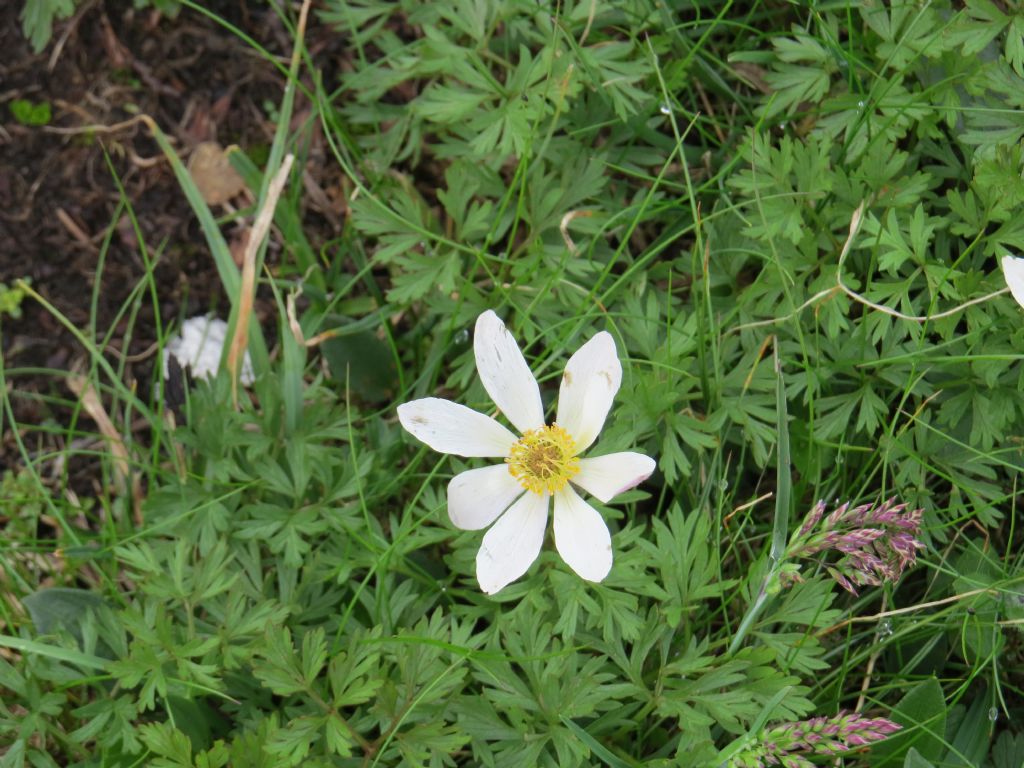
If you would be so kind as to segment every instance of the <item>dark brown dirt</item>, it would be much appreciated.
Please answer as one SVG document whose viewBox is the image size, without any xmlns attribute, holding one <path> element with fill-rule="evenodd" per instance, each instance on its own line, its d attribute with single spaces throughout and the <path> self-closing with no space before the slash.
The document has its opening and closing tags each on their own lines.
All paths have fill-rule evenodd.
<svg viewBox="0 0 1024 768">
<path fill-rule="evenodd" d="M 114 326 L 108 358 L 116 364 L 119 354 L 137 356 L 126 367 L 126 380 L 148 391 L 156 356 L 152 354 L 158 317 L 147 291 L 132 325 L 122 310 L 154 261 L 160 324 L 216 308 L 226 318 L 228 305 L 199 227 L 166 161 L 144 125 L 130 120 L 141 112 L 153 117 L 184 156 L 200 141 L 216 139 L 223 145 L 237 143 L 255 157 L 267 150 L 274 128 L 264 105 L 278 105 L 285 82 L 280 72 L 241 40 L 207 18 L 184 9 L 175 20 L 151 11 L 135 11 L 128 2 L 89 0 L 73 19 L 58 25 L 49 48 L 36 56 L 22 35 L 18 15 L 22 2 L 0 4 L 0 283 L 24 278 L 77 328 L 88 331 L 95 296 L 95 329 L 100 339 Z M 63 372 L 86 357 L 83 348 L 49 311 L 27 298 L 20 319 L 0 317 L 4 363 L 17 422 L 23 430 L 47 421 L 65 422 L 68 408 L 50 398 L 73 399 L 58 377 L 31 371 L 41 367 Z M 244 30 L 280 58 L 289 56 L 292 38 L 267 5 L 234 1 L 206 3 L 209 9 Z M 15 120 L 9 107 L 17 98 L 50 105 L 53 116 L 48 126 L 25 126 Z M 11 422 L 0 416 L 0 469 L 22 463 L 12 440 Z M 141 246 L 123 204 L 130 204 L 141 230 Z"/>
</svg>

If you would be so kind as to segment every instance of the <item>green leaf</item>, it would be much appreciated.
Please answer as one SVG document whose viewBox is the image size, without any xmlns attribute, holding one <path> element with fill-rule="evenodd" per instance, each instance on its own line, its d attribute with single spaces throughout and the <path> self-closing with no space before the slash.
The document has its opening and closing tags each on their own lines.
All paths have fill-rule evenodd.
<svg viewBox="0 0 1024 768">
<path fill-rule="evenodd" d="M 304 635 L 302 643 L 302 672 L 304 680 L 308 685 L 312 686 L 314 682 L 326 665 L 327 659 L 327 645 L 323 627 L 318 627 Z"/>
<path fill-rule="evenodd" d="M 961 623 L 956 632 L 956 645 L 971 664 L 984 664 L 997 655 L 1006 642 L 1006 637 L 996 623 L 1000 616 L 1000 600 L 993 595 L 983 592 L 965 600 L 960 607 L 959 616 Z M 1002 591 L 1007 575 L 998 559 L 986 553 L 980 543 L 974 542 L 972 546 L 961 553 L 955 560 L 955 569 L 958 575 L 953 582 L 954 591 L 961 594 L 983 588 L 990 588 L 996 591 Z"/>
<path fill-rule="evenodd" d="M 462 120 L 477 113 L 484 101 L 489 98 L 490 94 L 435 83 L 429 87 L 410 105 L 416 114 L 426 119 L 442 123 L 452 123 Z"/>
<path fill-rule="evenodd" d="M 35 53 L 41 52 L 49 42 L 52 36 L 52 27 L 54 19 L 62 19 L 70 17 L 74 10 L 73 0 L 26 0 L 21 13 L 22 29 L 25 36 L 29 39 Z"/>
<path fill-rule="evenodd" d="M 259 654 L 266 660 L 254 662 L 253 671 L 256 678 L 265 686 L 278 695 L 290 695 L 306 690 L 299 659 L 292 644 L 291 633 L 287 627 L 269 627 L 266 633 L 266 643 Z"/>
<path fill-rule="evenodd" d="M 939 759 L 945 750 L 945 735 L 947 712 L 942 688 L 937 679 L 932 677 L 914 686 L 892 710 L 891 719 L 903 726 L 902 730 L 872 748 L 874 768 L 890 768 L 903 765 L 907 755 L 912 748 L 925 760 L 934 761 Z"/>
<path fill-rule="evenodd" d="M 959 704 L 948 712 L 947 739 L 950 745 L 942 760 L 942 765 L 952 768 L 972 768 L 983 763 L 988 754 L 993 730 L 993 725 L 988 716 L 991 699 L 982 691 L 978 691 L 967 708 Z"/>
<path fill-rule="evenodd" d="M 89 591 L 70 588 L 50 588 L 35 592 L 25 597 L 22 602 L 29 611 L 37 630 L 41 634 L 49 634 L 63 628 L 71 632 L 81 639 L 81 623 L 89 611 L 99 611 L 106 607 L 102 597 Z"/>
<path fill-rule="evenodd" d="M 143 742 L 150 751 L 157 755 L 168 759 L 173 765 L 192 766 L 192 746 L 188 736 L 168 723 L 153 723 L 140 726 L 139 733 Z"/>
<path fill-rule="evenodd" d="M 651 96 L 639 85 L 653 73 L 646 58 L 635 55 L 634 44 L 629 41 L 608 41 L 579 49 L 579 61 L 587 75 L 588 83 L 602 99 L 608 100 L 619 119 L 624 120 L 637 112 L 640 104 L 650 101 Z"/>
<path fill-rule="evenodd" d="M 965 16 L 952 25 L 947 34 L 951 43 L 960 47 L 963 54 L 967 56 L 975 56 L 992 43 L 1010 21 L 991 0 L 968 0 L 965 5 Z"/>
<path fill-rule="evenodd" d="M 342 757 L 347 757 L 351 755 L 354 742 L 352 737 L 339 716 L 334 715 L 326 719 L 325 726 L 325 736 L 327 747 L 329 751 Z"/>
<path fill-rule="evenodd" d="M 308 756 L 314 741 L 318 739 L 320 730 L 326 718 L 319 716 L 303 716 L 290 720 L 272 735 L 265 747 L 268 753 L 283 761 L 285 765 L 292 766 L 298 765 Z"/>
<path fill-rule="evenodd" d="M 19 123 L 28 126 L 40 126 L 49 124 L 52 118 L 51 109 L 49 102 L 41 102 L 37 104 L 25 99 L 15 99 L 10 102 L 9 107 L 12 114 Z"/>
<path fill-rule="evenodd" d="M 212 746 L 215 729 L 219 731 L 225 728 L 227 722 L 217 711 L 202 700 L 188 699 L 173 694 L 168 696 L 167 703 L 175 725 L 178 729 L 188 737 L 193 750 L 198 753 Z"/>
<path fill-rule="evenodd" d="M 720 595 L 732 582 L 722 580 L 718 551 L 713 542 L 710 517 L 697 509 L 685 516 L 677 505 L 672 505 L 664 519 L 655 519 L 653 523 L 654 543 L 642 538 L 638 543 L 652 560 L 660 566 L 660 582 L 667 595 L 660 608 L 670 626 L 676 626 L 687 616 L 699 611 L 703 602 Z"/>
<path fill-rule="evenodd" d="M 1024 77 L 1024 19 L 1019 12 L 1013 16 L 1007 32 L 1004 54 L 1018 76 Z"/>
<path fill-rule="evenodd" d="M 334 707 L 340 708 L 357 706 L 371 700 L 385 682 L 384 671 L 380 669 L 380 651 L 360 634 L 354 638 L 349 651 L 341 651 L 331 659 L 328 668 L 328 676 L 333 697 Z"/>
<path fill-rule="evenodd" d="M 935 768 L 934 764 L 930 761 L 926 759 L 918 752 L 916 748 L 911 747 L 907 754 L 903 764 L 903 768 Z"/>
<path fill-rule="evenodd" d="M 1015 734 L 1010 731 L 1003 731 L 1000 735 L 992 752 L 994 768 L 1020 768 L 1024 763 L 1024 734 Z"/>
<path fill-rule="evenodd" d="M 829 92 L 832 68 L 834 64 L 832 56 L 814 36 L 797 31 L 794 37 L 779 37 L 772 40 L 777 59 L 769 73 L 765 75 L 765 82 L 775 91 L 763 110 L 764 117 L 769 118 L 783 112 L 791 112 L 803 102 L 818 102 Z"/>
<path fill-rule="evenodd" d="M 0 768 L 23 768 L 25 764 L 26 747 L 26 743 L 24 739 L 19 738 L 12 742 L 0 758 Z"/>
<path fill-rule="evenodd" d="M 1021 174 L 1021 169 L 1024 164 L 1024 150 L 1017 144 L 1010 146 L 997 146 L 990 156 L 981 158 L 977 163 L 971 187 L 987 206 L 987 215 L 994 220 L 1003 221 L 1014 213 L 1024 202 L 1024 179 Z"/>
<path fill-rule="evenodd" d="M 322 352 L 328 364 L 331 374 L 340 384 L 349 386 L 352 392 L 366 402 L 375 404 L 388 401 L 393 397 L 398 385 L 397 371 L 391 349 L 386 342 L 370 331 L 361 331 L 357 333 L 340 335 L 324 342 L 321 346 Z"/>
</svg>

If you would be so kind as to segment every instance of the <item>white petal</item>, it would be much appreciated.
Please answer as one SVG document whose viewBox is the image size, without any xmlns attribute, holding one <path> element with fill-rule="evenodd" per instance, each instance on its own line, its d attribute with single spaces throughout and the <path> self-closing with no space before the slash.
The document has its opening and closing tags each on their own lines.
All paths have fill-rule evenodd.
<svg viewBox="0 0 1024 768">
<path fill-rule="evenodd" d="M 544 426 L 543 409 L 538 385 L 515 340 L 498 316 L 493 311 L 487 310 L 479 316 L 476 323 L 474 338 L 474 348 L 478 371 L 484 387 L 497 407 L 521 433 Z"/>
<path fill-rule="evenodd" d="M 228 325 L 224 320 L 208 315 L 202 315 L 184 320 L 178 334 L 168 338 L 164 350 L 162 364 L 163 378 L 168 378 L 168 355 L 174 355 L 182 369 L 188 368 L 194 378 L 209 378 L 217 374 L 223 349 L 225 344 Z M 255 380 L 250 356 L 247 350 L 243 358 L 240 380 L 243 385 L 248 386 Z"/>
<path fill-rule="evenodd" d="M 1008 255 L 1004 255 L 1001 260 L 1001 264 L 1005 279 L 1015 300 L 1024 308 L 1024 258 Z"/>
<path fill-rule="evenodd" d="M 477 578 L 482 590 L 488 594 L 494 594 L 524 574 L 539 554 L 546 529 L 549 497 L 527 492 L 500 517 L 484 536 L 476 561 Z"/>
<path fill-rule="evenodd" d="M 569 485 L 554 495 L 554 532 L 556 547 L 563 560 L 582 578 L 594 582 L 601 582 L 610 571 L 613 559 L 610 534 L 606 525 L 598 512 L 581 498 Z"/>
<path fill-rule="evenodd" d="M 652 474 L 656 466 L 655 461 L 648 456 L 634 452 L 621 452 L 598 457 L 581 459 L 579 463 L 579 473 L 572 478 L 572 482 L 590 493 L 603 502 L 607 502 L 619 494 L 637 485 Z"/>
<path fill-rule="evenodd" d="M 622 371 L 612 336 L 606 332 L 600 332 L 583 345 L 569 360 L 562 378 L 556 422 L 570 433 L 576 442 L 577 452 L 581 453 L 594 442 L 603 426 L 605 419 L 621 383 Z"/>
<path fill-rule="evenodd" d="M 456 476 L 450 481 L 448 488 L 448 514 L 453 524 L 458 528 L 465 530 L 479 530 L 487 527 L 523 493 L 524 489 L 509 472 L 505 464 L 464 471 Z"/>
<path fill-rule="evenodd" d="M 467 457 L 506 457 L 517 439 L 515 435 L 492 418 L 459 404 L 439 398 L 424 398 L 399 405 L 397 410 L 402 426 L 415 437 L 437 451 Z"/>
</svg>

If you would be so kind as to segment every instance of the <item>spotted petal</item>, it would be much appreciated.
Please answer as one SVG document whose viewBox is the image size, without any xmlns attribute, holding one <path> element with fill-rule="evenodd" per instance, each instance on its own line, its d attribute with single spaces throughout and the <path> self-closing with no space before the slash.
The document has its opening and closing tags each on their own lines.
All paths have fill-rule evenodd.
<svg viewBox="0 0 1024 768">
<path fill-rule="evenodd" d="M 497 315 L 489 310 L 479 316 L 476 323 L 474 338 L 474 348 L 478 371 L 483 385 L 497 407 L 521 433 L 544 426 L 543 408 L 538 384 L 527 364 L 514 338 Z"/>
<path fill-rule="evenodd" d="M 465 471 L 455 476 L 450 482 L 448 488 L 448 513 L 453 524 L 458 528 L 465 530 L 477 530 L 485 528 L 495 521 L 524 490 L 517 480 L 510 474 L 505 464 L 501 464 L 482 468 Z"/>
<path fill-rule="evenodd" d="M 581 459 L 579 463 L 579 472 L 572 479 L 573 483 L 592 494 L 602 502 L 606 503 L 619 494 L 637 485 L 652 474 L 656 465 L 653 459 L 645 455 L 634 452 L 620 452 L 603 456 Z"/>
<path fill-rule="evenodd" d="M 494 594 L 523 575 L 538 556 L 546 530 L 549 501 L 549 496 L 527 492 L 503 514 L 484 536 L 476 561 L 477 578 L 482 590 L 488 594 Z"/>
<path fill-rule="evenodd" d="M 556 548 L 563 559 L 581 578 L 595 582 L 601 582 L 610 571 L 613 559 L 610 533 L 599 513 L 579 496 L 571 486 L 567 486 L 554 494 L 554 533 Z"/>
<path fill-rule="evenodd" d="M 399 419 L 403 427 L 415 437 L 437 451 L 467 457 L 482 457 L 505 458 L 517 439 L 515 435 L 492 418 L 459 404 L 439 398 L 425 398 L 398 405 Z"/>
<path fill-rule="evenodd" d="M 583 345 L 568 361 L 561 382 L 556 422 L 570 433 L 576 441 L 577 452 L 581 453 L 595 441 L 603 425 L 621 383 L 622 371 L 612 336 L 606 332 L 600 332 Z"/>
</svg>

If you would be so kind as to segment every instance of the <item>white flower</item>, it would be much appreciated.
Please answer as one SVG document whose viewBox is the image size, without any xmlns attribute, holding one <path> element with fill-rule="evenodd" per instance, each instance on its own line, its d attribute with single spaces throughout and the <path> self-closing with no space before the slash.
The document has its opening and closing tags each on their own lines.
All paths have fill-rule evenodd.
<svg viewBox="0 0 1024 768">
<path fill-rule="evenodd" d="M 1016 301 L 1024 308 L 1024 258 L 1008 255 L 1004 255 L 1001 260 L 1001 265 L 1007 285 Z"/>
<path fill-rule="evenodd" d="M 596 440 L 621 382 L 621 368 L 611 334 L 598 332 L 571 357 L 562 376 L 555 424 L 546 426 L 539 387 L 512 335 L 493 311 L 486 311 L 477 318 L 474 346 L 478 372 L 491 400 L 522 435 L 518 437 L 494 419 L 448 400 L 428 397 L 398 406 L 399 419 L 406 430 L 436 451 L 467 457 L 504 458 L 503 464 L 465 471 L 452 479 L 448 487 L 448 513 L 455 527 L 474 531 L 494 524 L 484 536 L 476 561 L 477 579 L 485 593 L 495 593 L 524 574 L 540 552 L 547 525 L 548 510 L 553 498 L 555 546 L 563 559 L 581 578 L 599 583 L 608 573 L 612 564 L 611 536 L 600 514 L 576 493 L 575 485 L 605 502 L 643 481 L 654 471 L 655 461 L 640 453 L 624 452 L 589 458 L 578 458 Z"/>
<path fill-rule="evenodd" d="M 224 320 L 210 316 L 196 316 L 185 321 L 182 325 L 179 334 L 168 339 L 163 351 L 162 365 L 163 379 L 168 378 L 168 355 L 174 355 L 182 369 L 190 368 L 193 377 L 200 378 L 215 376 L 219 368 L 223 349 L 225 344 L 228 325 Z M 255 379 L 249 352 L 246 352 L 243 358 L 242 368 L 239 376 L 242 384 L 248 387 Z"/>
</svg>

